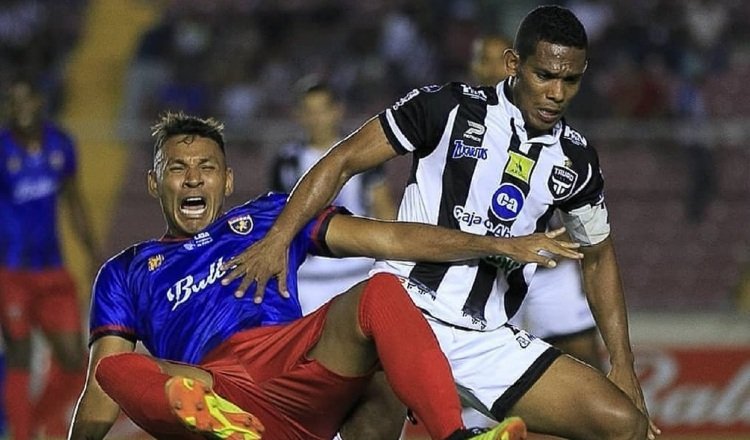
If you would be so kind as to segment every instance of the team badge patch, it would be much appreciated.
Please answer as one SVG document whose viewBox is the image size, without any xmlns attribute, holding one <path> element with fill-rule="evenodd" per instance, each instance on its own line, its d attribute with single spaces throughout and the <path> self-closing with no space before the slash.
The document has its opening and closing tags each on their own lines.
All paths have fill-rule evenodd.
<svg viewBox="0 0 750 440">
<path fill-rule="evenodd" d="M 253 223 L 252 219 L 250 215 L 244 215 L 242 216 L 236 217 L 229 220 L 228 224 L 231 230 L 237 234 L 242 235 L 247 235 L 252 231 L 253 227 Z"/>
<path fill-rule="evenodd" d="M 575 184 L 578 178 L 578 174 L 574 171 L 568 168 L 554 165 L 548 181 L 548 187 L 555 200 L 560 200 L 569 196 L 572 192 Z"/>
<path fill-rule="evenodd" d="M 535 164 L 534 160 L 519 154 L 511 150 L 509 159 L 504 172 L 515 177 L 528 184 L 531 172 Z"/>
<path fill-rule="evenodd" d="M 149 257 L 148 262 L 148 272 L 152 272 L 162 265 L 164 261 L 164 257 L 162 254 L 158 254 L 153 256 Z"/>
<path fill-rule="evenodd" d="M 509 183 L 505 183 L 500 186 L 498 190 L 494 193 L 491 206 L 492 211 L 499 219 L 507 221 L 515 220 L 523 207 L 525 199 L 523 192 L 515 185 Z"/>
</svg>

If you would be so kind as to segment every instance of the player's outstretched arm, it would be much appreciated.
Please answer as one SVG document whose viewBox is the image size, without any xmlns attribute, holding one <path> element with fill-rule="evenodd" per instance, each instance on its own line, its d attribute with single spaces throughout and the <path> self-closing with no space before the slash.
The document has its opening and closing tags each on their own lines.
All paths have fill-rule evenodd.
<svg viewBox="0 0 750 440">
<path fill-rule="evenodd" d="M 134 343 L 121 337 L 113 336 L 104 336 L 93 343 L 90 350 L 88 371 L 85 386 L 76 406 L 71 427 L 68 434 L 68 440 L 96 440 L 103 439 L 119 415 L 119 407 L 100 387 L 95 378 L 95 370 L 100 360 L 106 356 L 126 352 L 131 352 L 136 348 Z"/>
<path fill-rule="evenodd" d="M 294 188 L 286 206 L 265 237 L 237 256 L 226 262 L 222 269 L 228 272 L 221 282 L 226 285 L 236 278 L 243 278 L 235 295 L 242 298 L 251 282 L 258 281 L 254 295 L 256 302 L 261 302 L 268 279 L 277 278 L 280 292 L 286 294 L 286 280 L 288 247 L 295 236 L 306 223 L 332 202 L 342 187 L 352 176 L 379 165 L 396 156 L 396 152 L 389 143 L 378 120 L 373 118 L 352 134 L 332 148 L 320 161 L 307 172 Z"/>
<path fill-rule="evenodd" d="M 366 218 L 343 215 L 337 215 L 332 218 L 327 231 L 326 244 L 334 254 L 341 257 L 354 256 L 365 256 L 388 259 L 431 262 L 447 262 L 502 255 L 523 263 L 537 263 L 549 267 L 556 266 L 555 258 L 581 259 L 583 255 L 577 251 L 579 244 L 558 240 L 559 236 L 564 233 L 564 228 L 552 231 L 511 238 L 500 238 L 473 234 L 426 224 L 382 221 Z"/>
<path fill-rule="evenodd" d="M 625 392 L 643 413 L 648 416 L 648 413 L 640 384 L 634 369 L 634 357 L 630 342 L 627 312 L 621 280 L 612 238 L 609 237 L 602 242 L 592 246 L 585 246 L 580 249 L 584 254 L 582 269 L 585 289 L 592 311 L 605 344 L 609 352 L 612 367 L 608 375 L 609 379 Z M 661 432 L 650 419 L 649 438 L 653 438 Z"/>
</svg>

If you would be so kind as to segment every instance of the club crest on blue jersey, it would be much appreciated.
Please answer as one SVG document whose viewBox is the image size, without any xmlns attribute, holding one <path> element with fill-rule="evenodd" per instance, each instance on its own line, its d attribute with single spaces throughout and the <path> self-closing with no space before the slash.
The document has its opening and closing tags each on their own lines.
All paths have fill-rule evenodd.
<svg viewBox="0 0 750 440">
<path fill-rule="evenodd" d="M 515 185 L 508 183 L 503 183 L 494 194 L 492 200 L 491 208 L 493 212 L 499 219 L 507 221 L 515 220 L 523 207 L 525 199 L 522 191 Z"/>
<path fill-rule="evenodd" d="M 241 235 L 247 235 L 251 232 L 253 228 L 253 223 L 251 215 L 242 215 L 228 220 L 228 224 L 231 230 L 235 233 Z"/>
<path fill-rule="evenodd" d="M 560 200 L 569 196 L 572 192 L 579 175 L 574 171 L 568 168 L 554 165 L 548 181 L 548 187 L 555 201 L 556 200 Z"/>
<path fill-rule="evenodd" d="M 162 254 L 158 254 L 148 258 L 148 262 L 147 263 L 149 272 L 152 272 L 161 266 L 164 261 L 164 255 Z"/>
</svg>

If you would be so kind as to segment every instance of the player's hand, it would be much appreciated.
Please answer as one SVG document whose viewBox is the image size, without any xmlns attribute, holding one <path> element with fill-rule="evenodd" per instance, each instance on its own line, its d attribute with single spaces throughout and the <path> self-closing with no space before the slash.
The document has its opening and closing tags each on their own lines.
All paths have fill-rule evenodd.
<svg viewBox="0 0 750 440">
<path fill-rule="evenodd" d="M 565 233 L 565 228 L 560 228 L 555 230 L 523 236 L 508 238 L 508 245 L 503 254 L 520 263 L 536 263 L 542 266 L 549 267 L 554 267 L 557 265 L 556 258 L 583 259 L 583 254 L 577 250 L 581 244 L 561 240 L 559 237 Z"/>
<path fill-rule="evenodd" d="M 635 405 L 647 418 L 649 422 L 649 427 L 647 437 L 650 440 L 654 440 L 657 436 L 661 434 L 661 430 L 657 427 L 649 415 L 639 381 L 633 367 L 621 367 L 614 363 L 607 377 L 631 399 Z"/>
<path fill-rule="evenodd" d="M 254 301 L 257 305 L 262 302 L 266 285 L 271 278 L 277 278 L 279 292 L 283 298 L 288 298 L 289 294 L 286 286 L 288 245 L 279 240 L 274 240 L 268 236 L 254 244 L 241 253 L 223 264 L 221 268 L 222 271 L 229 271 L 223 278 L 221 282 L 225 287 L 237 278 L 243 278 L 235 293 L 236 298 L 242 298 L 252 283 L 255 283 L 255 292 L 249 292 L 254 294 Z"/>
</svg>

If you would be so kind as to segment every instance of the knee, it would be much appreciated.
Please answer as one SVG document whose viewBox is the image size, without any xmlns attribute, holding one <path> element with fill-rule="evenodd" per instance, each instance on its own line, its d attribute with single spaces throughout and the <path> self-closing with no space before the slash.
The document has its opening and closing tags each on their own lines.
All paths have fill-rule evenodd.
<svg viewBox="0 0 750 440">
<path fill-rule="evenodd" d="M 646 438 L 648 430 L 648 421 L 645 415 L 641 412 L 633 405 L 629 404 L 614 408 L 609 408 L 607 417 L 600 419 L 602 423 L 599 426 L 600 433 L 595 438 L 615 440 L 641 440 Z"/>
</svg>

